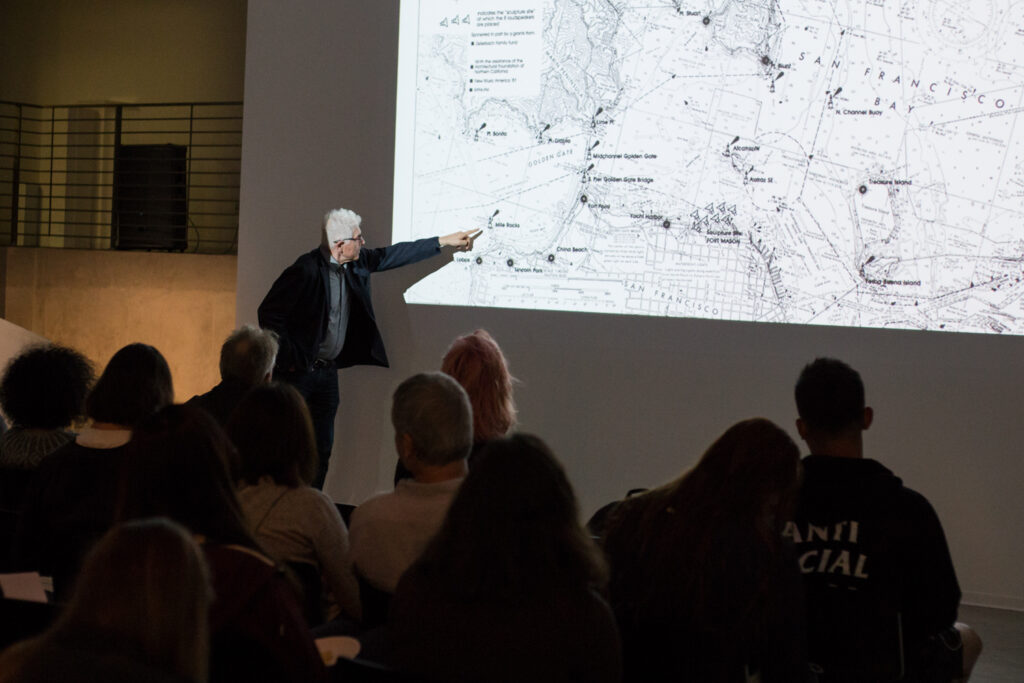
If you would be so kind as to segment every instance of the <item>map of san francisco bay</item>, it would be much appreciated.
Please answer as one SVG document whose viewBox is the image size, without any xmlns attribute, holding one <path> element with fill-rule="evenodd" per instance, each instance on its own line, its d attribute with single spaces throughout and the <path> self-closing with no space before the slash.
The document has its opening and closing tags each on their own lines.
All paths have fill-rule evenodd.
<svg viewBox="0 0 1024 683">
<path fill-rule="evenodd" d="M 1024 4 L 998 0 L 646 0 L 534 0 L 530 2 L 432 0 L 402 5 L 396 157 L 395 240 L 482 228 L 475 247 L 409 289 L 408 302 L 868 327 L 1024 334 L 1024 124 Z"/>
</svg>

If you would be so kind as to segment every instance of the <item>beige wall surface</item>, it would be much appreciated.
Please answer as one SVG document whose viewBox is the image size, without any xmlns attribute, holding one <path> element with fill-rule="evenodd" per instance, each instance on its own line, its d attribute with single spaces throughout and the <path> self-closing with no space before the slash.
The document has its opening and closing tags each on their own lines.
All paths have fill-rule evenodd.
<svg viewBox="0 0 1024 683">
<path fill-rule="evenodd" d="M 93 0 L 4 0 L 0 14 L 0 99 L 39 104 L 71 104 L 112 102 L 237 101 L 242 99 L 245 56 L 246 0 Z"/>
<path fill-rule="evenodd" d="M 220 344 L 235 326 L 235 306 L 236 256 L 17 248 L 6 248 L 5 319 L 53 341 L 71 346 L 88 355 L 100 372 L 113 353 L 128 343 L 143 342 L 155 346 L 164 354 L 171 368 L 177 400 L 182 401 L 207 390 L 219 381 L 218 362 Z"/>
</svg>

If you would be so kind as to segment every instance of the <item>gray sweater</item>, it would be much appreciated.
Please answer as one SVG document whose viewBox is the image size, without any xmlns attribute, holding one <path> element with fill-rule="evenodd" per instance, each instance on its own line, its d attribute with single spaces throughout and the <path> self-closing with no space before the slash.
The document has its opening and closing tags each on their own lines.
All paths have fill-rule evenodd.
<svg viewBox="0 0 1024 683">
<path fill-rule="evenodd" d="M 358 620 L 361 614 L 357 581 L 353 572 L 347 529 L 334 504 L 328 496 L 319 490 L 306 486 L 291 488 L 277 484 L 268 477 L 263 477 L 256 486 L 243 484 L 238 491 L 238 496 L 251 531 L 264 550 L 279 561 L 309 563 L 318 567 L 334 604 L 349 617 Z M 332 607 L 330 617 L 336 616 L 337 609 Z"/>
</svg>

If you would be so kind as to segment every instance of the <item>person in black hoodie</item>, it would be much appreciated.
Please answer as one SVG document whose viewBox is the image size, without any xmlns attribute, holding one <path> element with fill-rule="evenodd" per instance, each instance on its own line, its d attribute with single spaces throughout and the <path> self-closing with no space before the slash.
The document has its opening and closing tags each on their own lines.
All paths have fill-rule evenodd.
<svg viewBox="0 0 1024 683">
<path fill-rule="evenodd" d="M 795 545 L 807 595 L 810 659 L 822 668 L 821 681 L 900 680 L 927 682 L 966 680 L 981 650 L 981 640 L 970 627 L 956 621 L 961 594 L 943 530 L 935 511 L 922 495 L 904 486 L 901 480 L 879 462 L 864 457 L 862 434 L 872 425 L 873 410 L 865 404 L 864 386 L 858 373 L 840 360 L 820 357 L 804 368 L 794 390 L 799 417 L 795 426 L 812 453 L 803 459 L 804 476 L 794 519 L 785 526 L 784 533 Z"/>
</svg>

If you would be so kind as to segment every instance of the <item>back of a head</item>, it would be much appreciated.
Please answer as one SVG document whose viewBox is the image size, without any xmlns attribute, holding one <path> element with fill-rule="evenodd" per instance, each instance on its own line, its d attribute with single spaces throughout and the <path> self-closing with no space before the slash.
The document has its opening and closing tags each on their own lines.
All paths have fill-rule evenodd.
<svg viewBox="0 0 1024 683">
<path fill-rule="evenodd" d="M 472 333 L 459 337 L 451 345 L 442 361 L 441 371 L 455 378 L 468 394 L 473 410 L 474 442 L 478 443 L 502 436 L 515 424 L 516 411 L 512 393 L 514 380 L 509 371 L 506 359 L 496 342 L 486 330 L 479 329 Z"/>
<path fill-rule="evenodd" d="M 134 343 L 124 347 L 114 354 L 90 393 L 86 402 L 86 414 L 95 421 L 111 423 L 131 427 L 173 401 L 174 393 L 170 370 L 166 361 L 157 349 L 146 344 Z"/>
<path fill-rule="evenodd" d="M 262 382 L 266 376 L 272 372 L 278 351 L 277 335 L 272 330 L 265 330 L 252 325 L 245 325 L 231 333 L 222 346 L 219 367 L 222 380 L 235 380 L 247 386 L 254 386 Z"/>
<path fill-rule="evenodd" d="M 264 476 L 270 476 L 277 484 L 293 487 L 309 484 L 315 475 L 317 460 L 313 427 L 306 403 L 293 387 L 282 382 L 258 386 L 251 390 L 234 411 L 227 430 L 238 451 L 241 480 L 254 485 Z"/>
<path fill-rule="evenodd" d="M 545 443 L 533 435 L 517 434 L 510 437 L 492 440 L 485 445 L 452 502 L 441 529 L 425 555 L 425 564 L 448 593 L 470 599 L 508 599 L 529 598 L 574 586 L 602 588 L 605 580 L 604 567 L 594 546 L 580 524 L 576 498 L 563 468 Z"/>
<path fill-rule="evenodd" d="M 563 469 L 546 443 L 537 437 L 529 434 L 515 434 L 509 437 L 493 440 L 484 446 L 468 477 L 460 488 L 453 505 L 467 514 L 460 520 L 451 521 L 493 530 L 495 524 L 509 524 L 511 534 L 522 525 L 541 523 L 544 527 L 578 526 L 578 511 L 576 498 Z M 500 540 L 506 534 L 496 534 Z"/>
<path fill-rule="evenodd" d="M 215 543 L 233 543 L 257 548 L 244 522 L 230 473 L 236 455 L 234 447 L 219 425 L 201 409 L 185 405 L 170 405 L 138 424 L 128 445 L 119 487 L 118 519 L 125 521 L 143 517 L 166 516 Z"/>
<path fill-rule="evenodd" d="M 708 448 L 695 467 L 668 484 L 623 502 L 610 518 L 605 543 L 612 565 L 612 596 L 618 610 L 630 611 L 632 619 L 668 618 L 683 605 L 692 623 L 721 624 L 736 618 L 743 601 L 757 599 L 765 573 L 773 570 L 782 547 L 782 525 L 789 516 L 799 481 L 799 449 L 787 433 L 769 420 L 755 418 L 732 425 Z"/>
<path fill-rule="evenodd" d="M 648 493 L 626 501 L 617 515 L 613 515 L 613 526 L 628 525 L 624 536 L 647 535 L 653 545 L 680 548 L 679 540 L 685 538 L 687 543 L 717 543 L 715 539 L 729 527 L 732 533 L 755 535 L 768 507 L 792 505 L 799 479 L 799 449 L 787 433 L 769 420 L 754 418 L 734 424 L 709 446 L 696 465 L 676 479 Z M 781 516 L 775 523 L 782 524 Z"/>
<path fill-rule="evenodd" d="M 0 381 L 0 407 L 15 426 L 39 429 L 55 429 L 66 427 L 83 415 L 86 396 L 95 377 L 92 364 L 86 357 L 71 348 L 49 344 L 39 344 L 25 349 L 9 362 Z"/>
<path fill-rule="evenodd" d="M 96 631 L 116 642 L 118 648 L 141 655 L 147 663 L 188 680 L 202 680 L 205 675 L 207 656 L 207 608 L 212 597 L 206 565 L 201 552 L 186 529 L 166 519 L 146 519 L 114 527 L 92 549 L 77 580 L 73 595 L 54 631 L 65 634 L 95 636 Z"/>
<path fill-rule="evenodd" d="M 400 384 L 393 394 L 392 413 L 392 423 L 397 435 L 408 435 L 415 445 L 417 459 L 426 466 L 442 466 L 468 457 L 472 442 L 472 411 L 466 391 L 452 377 L 440 372 L 416 374 Z"/>
<path fill-rule="evenodd" d="M 865 409 L 865 390 L 860 375 L 851 367 L 839 360 L 830 358 L 818 358 L 804 367 L 795 386 L 795 397 L 799 416 L 812 433 L 836 436 L 853 429 L 859 428 Z"/>
<path fill-rule="evenodd" d="M 729 428 L 707 449 L 694 469 L 677 481 L 677 489 L 685 486 L 686 492 L 678 497 L 704 499 L 707 506 L 719 506 L 729 510 L 729 516 L 747 522 L 761 515 L 767 502 L 782 499 L 788 501 L 794 495 L 799 477 L 799 448 L 786 432 L 769 420 L 762 418 L 754 418 L 739 422 Z"/>
</svg>

